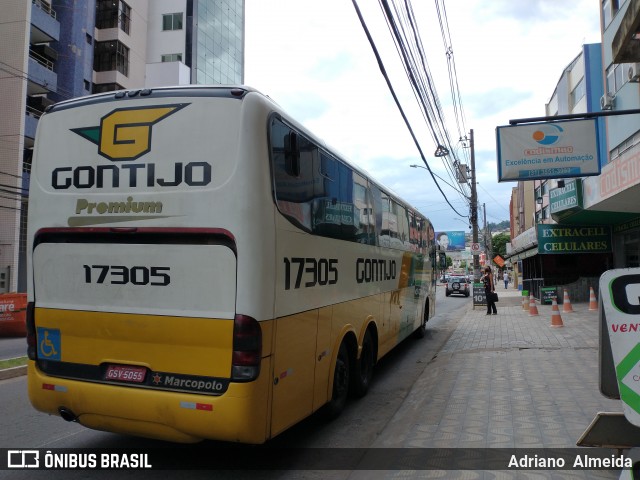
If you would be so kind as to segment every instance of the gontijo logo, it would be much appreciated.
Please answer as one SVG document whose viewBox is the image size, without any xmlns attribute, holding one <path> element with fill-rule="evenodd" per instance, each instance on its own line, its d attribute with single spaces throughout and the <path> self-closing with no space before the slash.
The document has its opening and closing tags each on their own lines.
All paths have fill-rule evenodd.
<svg viewBox="0 0 640 480">
<path fill-rule="evenodd" d="M 543 125 L 533 132 L 532 137 L 534 141 L 541 145 L 553 145 L 561 138 L 564 131 L 560 126 L 553 124 L 546 124 L 548 125 Z"/>
<path fill-rule="evenodd" d="M 98 154 L 112 161 L 127 161 L 136 159 L 149 152 L 151 147 L 152 126 L 188 105 L 186 104 L 178 104 L 176 105 L 169 105 L 146 107 L 137 107 L 116 109 L 102 118 L 99 126 L 70 129 L 75 133 L 98 145 Z"/>
</svg>

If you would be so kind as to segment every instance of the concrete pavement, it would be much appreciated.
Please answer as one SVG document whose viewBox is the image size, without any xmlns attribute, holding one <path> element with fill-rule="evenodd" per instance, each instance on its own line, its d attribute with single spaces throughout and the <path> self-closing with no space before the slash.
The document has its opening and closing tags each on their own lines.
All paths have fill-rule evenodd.
<svg viewBox="0 0 640 480">
<path fill-rule="evenodd" d="M 471 302 L 452 335 L 415 384 L 405 403 L 389 424 L 374 447 L 403 448 L 575 448 L 577 441 L 598 411 L 622 411 L 621 402 L 603 397 L 599 390 L 598 363 L 598 311 L 588 311 L 588 303 L 573 304 L 574 313 L 560 313 L 564 326 L 560 328 L 551 328 L 552 306 L 537 304 L 539 316 L 529 316 L 529 311 L 522 308 L 521 293 L 511 288 L 507 290 L 499 289 L 498 315 L 486 316 L 486 307 L 472 308 Z M 455 476 L 453 472 L 444 472 L 437 478 L 530 478 L 597 478 L 618 478 L 618 471 L 561 471 L 546 477 L 543 472 L 504 472 L 468 472 L 462 477 Z M 412 478 L 432 478 L 435 472 L 419 471 Z M 393 473 L 384 478 L 397 478 Z"/>
</svg>

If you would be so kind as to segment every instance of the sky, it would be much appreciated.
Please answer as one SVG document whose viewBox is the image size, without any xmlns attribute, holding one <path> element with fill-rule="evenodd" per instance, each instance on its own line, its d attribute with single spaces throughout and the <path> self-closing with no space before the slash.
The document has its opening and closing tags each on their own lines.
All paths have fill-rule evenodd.
<svg viewBox="0 0 640 480">
<path fill-rule="evenodd" d="M 286 111 L 350 162 L 363 169 L 430 219 L 436 231 L 469 231 L 468 204 L 454 189 L 438 178 L 438 182 L 453 207 L 449 206 L 425 168 L 410 168 L 411 164 L 425 165 L 385 82 L 352 2 L 347 0 L 246 0 L 245 83 L 271 97 Z M 583 44 L 600 42 L 599 14 L 600 2 L 595 0 L 444 0 L 464 119 L 464 133 L 474 132 L 478 203 L 485 207 L 487 224 L 509 220 L 509 203 L 515 182 L 498 182 L 495 131 L 497 126 L 508 125 L 510 119 L 545 116 L 545 109 L 564 70 L 580 52 Z M 436 146 L 421 114 L 378 2 L 373 0 L 357 0 L 358 4 L 422 151 L 433 172 L 450 184 L 454 183 L 440 158 L 434 156 Z M 412 4 L 425 53 L 453 146 L 461 160 L 470 158 L 458 134 L 447 68 L 446 53 L 435 8 L 435 0 L 417 0 Z M 479 221 L 482 228 L 485 211 L 479 210 Z"/>
</svg>

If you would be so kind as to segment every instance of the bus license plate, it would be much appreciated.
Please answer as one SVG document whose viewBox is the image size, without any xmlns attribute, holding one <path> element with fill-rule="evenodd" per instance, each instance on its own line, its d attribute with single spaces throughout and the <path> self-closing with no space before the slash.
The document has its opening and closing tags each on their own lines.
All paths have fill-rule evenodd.
<svg viewBox="0 0 640 480">
<path fill-rule="evenodd" d="M 147 369 L 144 367 L 117 365 L 108 365 L 105 375 L 105 380 L 138 383 L 144 382 Z"/>
</svg>

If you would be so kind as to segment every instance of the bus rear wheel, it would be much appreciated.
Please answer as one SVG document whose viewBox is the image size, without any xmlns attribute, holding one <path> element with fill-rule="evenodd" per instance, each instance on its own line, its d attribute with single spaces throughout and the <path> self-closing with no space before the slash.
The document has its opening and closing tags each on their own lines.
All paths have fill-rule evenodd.
<svg viewBox="0 0 640 480">
<path fill-rule="evenodd" d="M 373 371 L 375 363 L 375 353 L 373 337 L 369 329 L 364 336 L 360 359 L 356 364 L 355 374 L 353 378 L 352 387 L 353 395 L 357 398 L 363 397 L 368 391 L 373 375 Z"/>
<path fill-rule="evenodd" d="M 425 303 L 423 317 L 421 325 L 416 329 L 414 333 L 415 337 L 416 338 L 420 339 L 425 337 L 426 335 L 426 325 L 428 321 L 429 317 L 429 303 L 428 298 Z"/>
<path fill-rule="evenodd" d="M 328 419 L 333 419 L 339 416 L 346 404 L 349 392 L 350 376 L 350 363 L 349 350 L 344 340 L 340 346 L 336 362 L 334 373 L 332 399 L 324 406 L 324 416 Z"/>
</svg>

